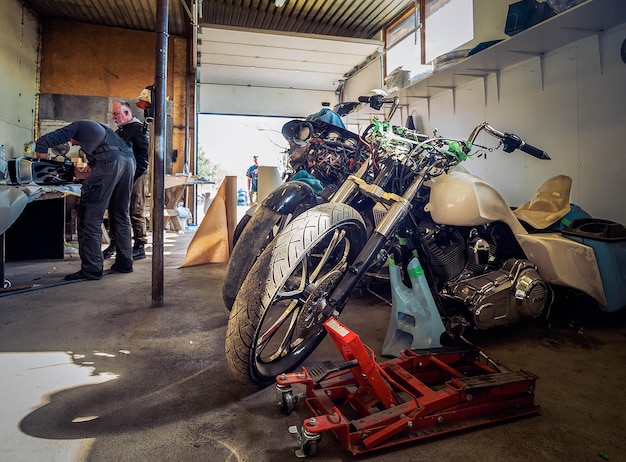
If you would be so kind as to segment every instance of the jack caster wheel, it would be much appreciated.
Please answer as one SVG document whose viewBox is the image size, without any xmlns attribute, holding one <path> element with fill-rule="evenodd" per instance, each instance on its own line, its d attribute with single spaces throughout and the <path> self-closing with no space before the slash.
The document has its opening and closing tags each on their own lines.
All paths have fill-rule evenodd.
<svg viewBox="0 0 626 462">
<path fill-rule="evenodd" d="M 282 413 L 287 416 L 291 414 L 295 408 L 295 404 L 297 401 L 297 396 L 295 396 L 291 387 L 289 386 L 285 387 L 277 384 L 276 388 L 278 395 L 278 402 L 277 404 L 280 408 Z"/>
<path fill-rule="evenodd" d="M 295 451 L 295 455 L 299 458 L 312 457 L 318 453 L 319 442 L 321 441 L 321 433 L 309 433 L 303 426 L 300 432 L 296 426 L 289 427 L 289 432 L 297 437 L 298 442 L 301 448 Z"/>
</svg>

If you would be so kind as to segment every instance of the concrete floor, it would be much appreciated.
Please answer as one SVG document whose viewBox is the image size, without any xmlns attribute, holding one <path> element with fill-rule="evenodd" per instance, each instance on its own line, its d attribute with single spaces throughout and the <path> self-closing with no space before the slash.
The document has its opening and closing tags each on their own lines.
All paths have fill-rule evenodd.
<svg viewBox="0 0 626 462">
<path fill-rule="evenodd" d="M 276 405 L 273 387 L 253 391 L 233 381 L 224 358 L 224 338 L 228 316 L 221 299 L 221 284 L 226 264 L 215 264 L 179 269 L 194 229 L 182 235 L 166 234 L 164 307 L 151 308 L 151 258 L 136 262 L 133 274 L 109 274 L 99 281 L 62 283 L 62 276 L 79 268 L 78 256 L 67 256 L 63 261 L 7 262 L 6 275 L 15 285 L 35 285 L 26 291 L 0 294 L 0 390 L 3 404 L 0 419 L 0 461 L 294 461 L 295 438 L 288 434 L 289 425 L 299 425 L 311 414 L 301 403 L 290 416 L 282 415 Z M 345 450 L 332 433 L 324 434 L 315 461 L 529 461 L 626 461 L 626 335 L 625 314 L 586 319 L 582 333 L 569 327 L 565 319 L 557 316 L 549 333 L 540 322 L 481 334 L 473 340 L 491 357 L 507 364 L 513 370 L 525 369 L 539 375 L 535 402 L 544 409 L 541 415 L 355 457 Z M 382 345 L 390 309 L 372 296 L 354 296 L 340 319 L 378 353 Z M 305 364 L 340 358 L 327 339 Z"/>
</svg>

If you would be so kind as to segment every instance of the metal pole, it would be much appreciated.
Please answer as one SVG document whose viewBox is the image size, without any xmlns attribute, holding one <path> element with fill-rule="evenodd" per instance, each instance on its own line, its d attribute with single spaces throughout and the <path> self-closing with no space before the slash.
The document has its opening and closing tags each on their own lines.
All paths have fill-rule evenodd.
<svg viewBox="0 0 626 462">
<path fill-rule="evenodd" d="M 164 196 L 164 185 L 166 133 L 166 98 L 167 76 L 168 32 L 168 0 L 157 0 L 155 62 L 155 86 L 154 137 L 154 173 L 153 202 L 154 206 L 153 231 L 152 285 L 152 307 L 159 307 L 163 305 L 164 282 L 164 209 L 165 205 Z"/>
<path fill-rule="evenodd" d="M 190 112 L 195 107 L 191 105 L 190 96 L 190 84 L 191 66 L 190 57 L 186 61 L 185 90 L 186 103 L 185 118 L 185 134 L 184 157 L 183 173 L 186 174 L 190 173 L 190 166 L 189 162 L 190 158 L 189 154 L 190 150 L 189 139 Z M 191 43 L 190 46 L 188 44 L 188 50 L 191 49 L 192 54 L 194 47 Z M 193 170 L 195 174 L 195 169 L 193 169 Z"/>
</svg>

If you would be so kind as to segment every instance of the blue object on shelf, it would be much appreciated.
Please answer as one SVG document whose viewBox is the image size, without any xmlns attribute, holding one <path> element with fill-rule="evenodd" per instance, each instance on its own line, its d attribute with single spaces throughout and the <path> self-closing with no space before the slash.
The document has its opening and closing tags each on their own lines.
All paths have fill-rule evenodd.
<svg viewBox="0 0 626 462">
<path fill-rule="evenodd" d="M 494 40 L 490 41 L 482 42 L 478 44 L 468 52 L 468 56 L 471 56 L 477 53 L 498 43 L 502 41 L 502 39 L 498 39 L 500 40 Z"/>
<path fill-rule="evenodd" d="M 553 16 L 556 14 L 549 4 L 544 2 L 542 3 L 535 0 L 522 0 L 509 5 L 504 31 L 506 35 L 512 36 L 529 28 Z"/>
</svg>

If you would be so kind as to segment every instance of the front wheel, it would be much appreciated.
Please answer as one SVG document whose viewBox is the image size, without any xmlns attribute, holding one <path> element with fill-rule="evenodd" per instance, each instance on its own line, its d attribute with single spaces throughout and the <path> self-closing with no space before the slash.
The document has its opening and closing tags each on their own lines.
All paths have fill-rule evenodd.
<svg viewBox="0 0 626 462">
<path fill-rule="evenodd" d="M 236 245 L 243 231 L 248 224 L 252 217 L 252 215 L 247 212 L 237 224 L 234 230 L 233 235 L 233 245 Z"/>
<path fill-rule="evenodd" d="M 366 242 L 365 224 L 358 212 L 348 205 L 328 203 L 313 208 L 296 217 L 259 257 L 247 276 L 235 300 L 228 323 L 226 342 L 226 357 L 233 374 L 243 382 L 251 382 L 264 386 L 274 382 L 278 374 L 294 370 L 309 356 L 323 339 L 326 333 L 323 324 L 332 314 L 326 300 L 342 278 Z"/>
</svg>

